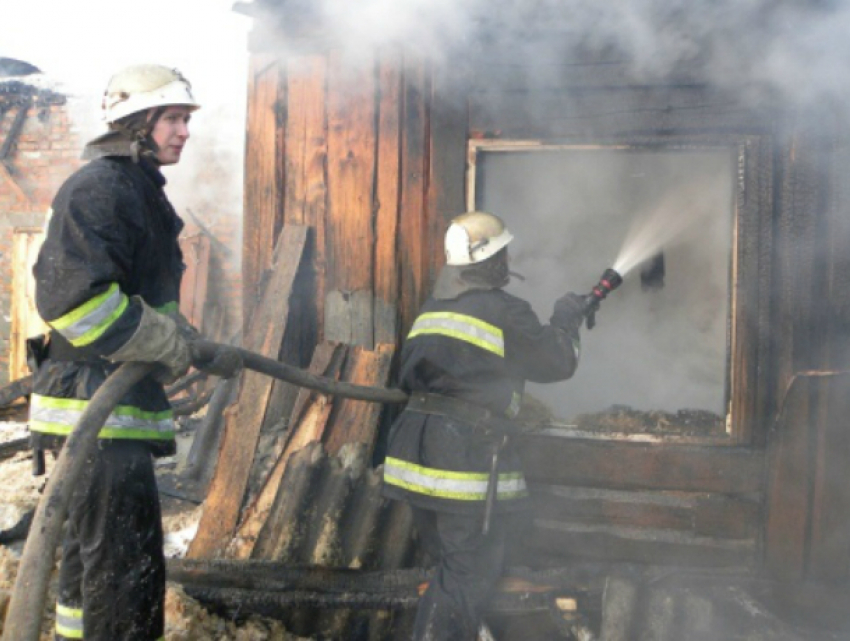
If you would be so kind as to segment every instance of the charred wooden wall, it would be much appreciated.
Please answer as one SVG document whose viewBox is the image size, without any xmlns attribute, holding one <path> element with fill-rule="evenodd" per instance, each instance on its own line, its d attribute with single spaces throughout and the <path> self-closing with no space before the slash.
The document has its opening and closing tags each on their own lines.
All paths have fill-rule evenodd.
<svg viewBox="0 0 850 641">
<path fill-rule="evenodd" d="M 850 299 L 848 253 L 850 246 L 850 204 L 846 174 L 850 166 L 847 124 L 838 112 L 825 108 L 814 114 L 799 115 L 786 129 L 788 133 L 776 150 L 778 165 L 777 247 L 772 260 L 777 286 L 774 289 L 771 384 L 775 397 L 768 442 L 766 521 L 766 567 L 775 576 L 792 579 L 807 578 L 846 582 L 850 563 L 850 495 L 843 470 L 850 459 L 850 416 L 848 412 L 850 355 Z"/>
<path fill-rule="evenodd" d="M 729 446 L 589 442 L 536 436 L 523 445 L 537 496 L 533 543 L 551 557 L 730 566 L 769 571 L 787 578 L 847 579 L 850 540 L 850 497 L 836 474 L 849 459 L 845 379 L 799 376 L 800 372 L 844 370 L 848 367 L 850 208 L 846 179 L 850 155 L 838 119 L 753 102 L 742 92 L 714 90 L 698 78 L 681 75 L 648 84 L 634 80 L 626 63 L 571 60 L 543 83 L 528 83 L 529 72 L 507 57 L 486 51 L 464 71 L 425 64 L 399 49 L 378 50 L 370 62 L 353 69 L 332 49 L 300 55 L 252 54 L 246 170 L 244 277 L 247 311 L 282 227 L 291 223 L 310 226 L 309 340 L 327 339 L 366 345 L 399 342 L 429 289 L 441 259 L 441 238 L 448 218 L 464 209 L 466 146 L 474 138 L 566 142 L 667 144 L 738 140 L 743 159 L 738 178 L 742 206 L 757 202 L 759 208 L 736 231 L 743 258 L 742 294 L 732 321 L 742 340 L 732 358 L 735 412 L 742 424 Z"/>
<path fill-rule="evenodd" d="M 746 567 L 787 579 L 848 580 L 850 545 L 850 494 L 839 470 L 850 461 L 847 376 L 850 310 L 848 255 L 850 236 L 847 172 L 847 125 L 834 108 L 802 109 L 778 102 L 755 104 L 741 93 L 713 89 L 695 77 L 671 77 L 655 87 L 635 83 L 624 64 L 568 63 L 559 78 L 548 77 L 544 85 L 529 86 L 530 71 L 490 55 L 470 94 L 470 137 L 589 143 L 651 141 L 659 145 L 740 139 L 742 146 L 737 241 L 741 246 L 737 287 L 743 288 L 731 322 L 742 339 L 731 357 L 733 414 L 740 423 L 734 447 L 694 447 L 667 443 L 648 445 L 530 438 L 523 449 L 537 498 L 532 543 L 559 557 Z M 740 216 L 757 198 L 761 202 L 755 215 Z"/>
<path fill-rule="evenodd" d="M 263 272 L 270 265 L 272 249 L 283 225 L 298 224 L 311 227 L 309 314 L 316 329 L 314 340 L 334 340 L 372 347 L 379 343 L 397 343 L 401 329 L 407 327 L 428 291 L 440 258 L 445 219 L 463 211 L 462 182 L 466 132 L 462 110 L 447 115 L 441 102 L 440 83 L 427 65 L 394 48 L 378 52 L 372 61 L 350 65 L 335 51 L 287 57 L 254 53 L 251 64 L 247 134 L 244 251 L 245 309 L 251 311 Z"/>
</svg>

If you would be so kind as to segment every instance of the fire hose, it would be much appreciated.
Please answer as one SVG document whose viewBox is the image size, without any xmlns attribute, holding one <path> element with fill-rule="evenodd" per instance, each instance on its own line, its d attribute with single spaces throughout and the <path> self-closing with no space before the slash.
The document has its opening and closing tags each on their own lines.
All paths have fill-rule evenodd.
<svg viewBox="0 0 850 641">
<path fill-rule="evenodd" d="M 4 641 L 38 641 L 47 588 L 70 498 L 85 469 L 84 463 L 95 453 L 99 431 L 120 399 L 134 385 L 152 371 L 156 365 L 148 363 L 126 363 L 112 373 L 92 398 L 75 429 L 68 437 L 38 504 L 22 555 L 5 622 L 3 637 Z"/>
<path fill-rule="evenodd" d="M 116 405 L 133 386 L 157 367 L 155 363 L 125 363 L 111 374 L 90 400 L 77 425 L 66 441 L 38 504 L 22 555 L 5 622 L 3 641 L 38 641 L 49 579 L 71 496 L 85 468 L 84 463 L 95 454 L 99 432 Z M 202 340 L 192 342 L 193 358 L 198 362 L 211 362 L 220 350 L 237 350 L 245 368 L 303 387 L 356 400 L 393 404 L 406 403 L 409 397 L 401 390 L 364 386 L 332 380 L 246 350 Z M 584 314 L 591 329 L 600 302 L 623 281 L 620 275 L 609 268 L 586 299 Z M 492 466 L 497 470 L 497 458 Z"/>
<path fill-rule="evenodd" d="M 85 468 L 85 464 L 96 452 L 98 434 L 120 399 L 139 381 L 154 370 L 157 365 L 149 363 L 125 363 L 109 376 L 90 401 L 75 428 L 67 439 L 38 504 L 22 555 L 5 622 L 3 641 L 38 641 L 49 579 L 71 496 Z M 362 386 L 328 379 L 249 351 L 198 339 L 192 346 L 193 356 L 200 362 L 212 360 L 219 349 L 237 349 L 244 367 L 299 386 L 358 400 L 386 403 L 404 403 L 409 396 L 400 390 Z"/>
</svg>

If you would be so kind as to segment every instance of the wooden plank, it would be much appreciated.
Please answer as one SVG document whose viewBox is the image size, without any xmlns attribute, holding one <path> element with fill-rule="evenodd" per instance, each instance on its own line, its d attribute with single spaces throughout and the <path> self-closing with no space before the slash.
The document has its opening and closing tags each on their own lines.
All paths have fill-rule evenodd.
<svg viewBox="0 0 850 641">
<path fill-rule="evenodd" d="M 270 267 L 276 240 L 283 221 L 282 212 L 283 166 L 281 162 L 283 134 L 279 111 L 284 84 L 281 79 L 280 65 L 274 55 L 252 54 L 250 61 L 246 133 L 244 206 L 242 263 L 243 267 L 243 317 L 249 319 L 258 300 L 260 283 L 263 272 Z"/>
<path fill-rule="evenodd" d="M 654 530 L 568 524 L 537 518 L 526 537 L 526 542 L 536 551 L 544 551 L 558 558 L 594 561 L 620 561 L 664 565 L 682 565 L 696 567 L 717 567 L 754 568 L 756 563 L 756 545 L 754 540 L 724 540 L 698 536 L 687 533 Z"/>
<path fill-rule="evenodd" d="M 304 299 L 302 330 L 303 339 L 311 347 L 322 339 L 321 320 L 324 316 L 326 260 L 325 218 L 327 203 L 326 163 L 327 155 L 327 57 L 323 55 L 306 55 L 288 59 L 287 119 L 285 151 L 285 208 L 284 215 L 286 222 L 307 225 L 312 229 L 309 245 L 309 271 L 305 272 L 304 289 L 313 293 Z"/>
<path fill-rule="evenodd" d="M 835 128 L 844 135 L 835 138 L 829 161 L 829 211 L 823 233 L 823 240 L 828 256 L 825 297 L 822 302 L 827 331 L 826 335 L 827 343 L 826 352 L 828 370 L 850 369 L 850 254 L 847 250 L 850 245 L 850 181 L 844 179 L 850 170 L 850 147 L 847 143 L 849 136 L 847 129 L 844 125 Z"/>
<path fill-rule="evenodd" d="M 324 311 L 324 329 L 326 340 L 355 345 L 371 346 L 374 334 L 374 324 L 373 317 L 374 297 L 371 288 L 348 292 L 334 290 L 327 292 Z"/>
<path fill-rule="evenodd" d="M 273 455 L 275 463 L 255 499 L 250 500 L 233 540 L 228 547 L 227 555 L 233 558 L 250 558 L 260 532 L 265 524 L 278 492 L 290 458 L 294 453 L 312 442 L 319 441 L 328 421 L 333 404 L 332 397 L 302 387 L 293 408 L 287 440 L 281 444 L 282 450 Z M 310 373 L 319 374 L 335 380 L 339 379 L 347 347 L 328 343 L 318 345 L 309 369 Z"/>
<path fill-rule="evenodd" d="M 428 159 L 427 131 L 428 119 L 426 98 L 430 93 L 425 64 L 406 55 L 404 62 L 404 77 L 402 91 L 403 113 L 402 117 L 401 202 L 399 231 L 400 281 L 400 307 L 401 335 L 406 335 L 428 293 L 427 268 L 429 260 L 425 244 L 422 239 L 427 237 L 427 217 L 426 206 Z"/>
<path fill-rule="evenodd" d="M 812 475 L 808 426 L 811 418 L 810 401 L 810 378 L 795 377 L 792 381 L 776 424 L 770 446 L 765 529 L 765 564 L 768 575 L 781 580 L 801 580 L 805 574 L 806 538 L 809 521 L 810 497 L 809 479 Z"/>
<path fill-rule="evenodd" d="M 398 308 L 399 286 L 398 247 L 401 145 L 401 69 L 402 59 L 400 49 L 388 48 L 379 53 L 378 85 L 379 91 L 377 144 L 375 249 L 374 292 L 374 323 L 376 343 L 396 343 L 398 339 Z"/>
<path fill-rule="evenodd" d="M 434 69 L 430 109 L 430 147 L 429 158 L 430 162 L 428 204 L 427 247 L 429 282 L 433 281 L 445 261 L 443 242 L 445 232 L 452 218 L 466 211 L 464 181 L 466 169 L 467 149 L 468 113 L 465 86 L 461 85 L 454 70 L 448 62 Z"/>
<path fill-rule="evenodd" d="M 713 494 L 669 492 L 632 492 L 573 487 L 547 486 L 531 486 L 534 511 L 540 518 L 572 524 L 598 525 L 678 531 L 724 539 L 754 539 L 759 529 L 759 502 L 754 499 L 748 500 Z"/>
<path fill-rule="evenodd" d="M 278 484 L 278 491 L 270 508 L 268 519 L 258 534 L 256 544 L 251 551 L 251 558 L 283 561 L 295 564 L 299 561 L 297 555 L 306 534 L 310 519 L 305 517 L 321 485 L 322 472 L 327 459 L 319 442 L 313 441 L 308 445 L 294 453 L 284 481 Z"/>
<path fill-rule="evenodd" d="M 347 443 L 366 443 L 369 458 L 375 445 L 378 421 L 382 408 L 381 404 L 342 398 L 336 405 L 331 420 L 331 424 L 324 436 L 324 442 L 329 456 L 337 456 L 342 446 Z M 376 346 L 374 352 L 355 347 L 351 352 L 343 372 L 343 380 L 356 384 L 370 386 L 385 386 L 388 381 L 394 346 L 384 344 Z"/>
<path fill-rule="evenodd" d="M 197 535 L 190 546 L 188 556 L 195 558 L 215 556 L 222 551 L 236 526 L 269 396 L 272 388 L 272 378 L 249 370 L 244 375 L 235 411 L 228 417 L 219 453 L 219 462 L 208 493 Z M 246 348 L 275 359 L 280 349 L 289 309 L 289 299 L 305 247 L 307 232 L 306 228 L 292 225 L 285 228 L 278 242 L 272 276 L 268 283 L 262 299 L 252 319 L 253 323 L 246 340 Z"/>
<path fill-rule="evenodd" d="M 515 93 L 495 91 L 470 94 L 470 130 L 507 139 L 549 139 L 565 137 L 598 140 L 602 137 L 654 133 L 698 131 L 737 132 L 743 134 L 767 133 L 769 124 L 760 113 L 740 101 L 738 97 L 707 90 L 703 87 L 645 87 L 600 88 L 531 93 Z"/>
<path fill-rule="evenodd" d="M 180 240 L 180 244 L 186 269 L 181 280 L 180 293 L 180 312 L 193 326 L 206 335 L 204 324 L 205 316 L 205 305 L 207 296 L 210 254 L 211 245 L 209 237 L 204 234 L 197 234 Z"/>
<path fill-rule="evenodd" d="M 738 143 L 738 177 L 735 201 L 736 208 L 733 235 L 731 347 L 729 377 L 731 414 L 734 422 L 732 436 L 737 443 L 762 447 L 766 441 L 769 386 L 768 372 L 771 365 L 768 358 L 773 337 L 762 329 L 771 325 L 771 287 L 773 258 L 773 183 L 772 144 L 768 140 L 757 137 L 748 137 Z"/>
<path fill-rule="evenodd" d="M 532 45 L 535 53 L 531 55 L 517 55 L 516 49 L 506 48 L 497 41 L 484 44 L 477 52 L 476 73 L 469 80 L 472 91 L 486 93 L 495 90 L 510 92 L 553 91 L 596 87 L 607 89 L 619 87 L 644 87 L 652 83 L 638 68 L 633 61 L 594 52 L 564 51 L 563 32 L 553 31 L 548 34 L 536 35 Z M 706 84 L 706 78 L 696 69 L 689 69 L 683 65 L 677 65 L 676 69 L 668 70 L 660 81 L 665 89 L 676 85 L 701 86 Z M 555 55 L 542 62 L 538 53 L 542 51 L 559 52 Z"/>
<path fill-rule="evenodd" d="M 328 77 L 328 151 L 327 174 L 328 196 L 326 241 L 327 263 L 327 282 L 326 299 L 329 304 L 325 311 L 324 325 L 326 338 L 364 346 L 370 349 L 374 344 L 372 311 L 375 232 L 373 220 L 377 133 L 376 128 L 376 81 L 373 65 L 361 60 L 355 65 L 351 65 L 340 50 L 330 53 Z"/>
<path fill-rule="evenodd" d="M 293 407 L 302 388 L 280 380 L 274 380 L 262 427 L 255 460 L 249 482 L 246 504 L 250 503 L 256 494 L 262 487 L 287 438 Z M 306 250 L 294 287 L 295 291 L 290 301 L 290 311 L 278 360 L 301 367 L 308 367 L 314 350 L 313 342 L 315 338 L 314 324 L 305 313 L 305 305 L 309 305 L 312 298 L 310 291 L 311 279 Z M 311 234 L 308 233 L 308 248 Z"/>
<path fill-rule="evenodd" d="M 697 535 L 736 539 L 753 538 L 761 534 L 763 524 L 761 504 L 760 499 L 742 499 L 719 495 L 708 495 L 698 500 L 694 517 L 694 530 Z"/>
<path fill-rule="evenodd" d="M 300 417 L 300 408 L 307 400 L 312 398 L 315 392 L 276 380 L 267 409 L 263 428 L 250 478 L 245 504 L 251 505 L 260 491 L 264 488 L 273 469 L 283 453 L 297 428 Z M 313 373 L 331 378 L 338 378 L 347 351 L 343 346 L 329 343 L 321 343 L 316 349 L 308 369 Z M 290 360 L 282 358 L 283 362 L 294 362 Z M 278 420 L 279 424 L 273 424 L 272 420 Z M 256 464 L 262 459 L 262 465 Z"/>
<path fill-rule="evenodd" d="M 30 374 L 26 361 L 26 338 L 47 332 L 49 328 L 42 320 L 37 311 L 35 301 L 35 280 L 31 272 L 44 238 L 43 230 L 39 228 L 18 228 L 13 231 L 12 246 L 12 272 L 11 311 L 9 374 L 9 381 L 15 381 Z"/>
<path fill-rule="evenodd" d="M 583 441 L 549 435 L 527 435 L 517 441 L 529 481 L 559 485 L 614 489 L 670 490 L 737 494 L 758 493 L 762 489 L 763 452 L 743 448 L 629 443 L 610 441 Z"/>
<path fill-rule="evenodd" d="M 847 579 L 850 562 L 850 486 L 847 481 L 847 464 L 850 459 L 850 374 L 845 373 L 832 377 L 818 379 L 819 397 L 818 417 L 815 436 L 816 442 L 813 497 L 812 502 L 812 522 L 807 579 L 835 582 Z"/>
</svg>

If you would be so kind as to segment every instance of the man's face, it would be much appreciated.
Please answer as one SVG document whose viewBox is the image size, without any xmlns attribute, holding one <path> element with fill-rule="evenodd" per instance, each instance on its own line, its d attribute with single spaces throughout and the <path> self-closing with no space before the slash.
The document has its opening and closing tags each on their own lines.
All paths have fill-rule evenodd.
<svg viewBox="0 0 850 641">
<path fill-rule="evenodd" d="M 158 148 L 156 158 L 161 165 L 172 165 L 179 162 L 183 148 L 189 137 L 188 125 L 191 118 L 191 108 L 184 106 L 168 106 L 155 124 L 151 135 Z"/>
</svg>

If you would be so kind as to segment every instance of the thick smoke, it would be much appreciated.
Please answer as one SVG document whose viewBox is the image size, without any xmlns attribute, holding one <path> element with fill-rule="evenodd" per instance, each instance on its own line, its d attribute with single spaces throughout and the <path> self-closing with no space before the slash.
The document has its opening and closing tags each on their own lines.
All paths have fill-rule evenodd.
<svg viewBox="0 0 850 641">
<path fill-rule="evenodd" d="M 564 417 L 622 402 L 643 409 L 701 408 L 725 415 L 727 338 L 735 160 L 729 152 L 630 155 L 628 160 L 608 151 L 571 154 L 508 154 L 480 159 L 477 205 L 502 215 L 519 234 L 514 247 L 514 268 L 530 277 L 526 285 L 514 284 L 515 292 L 529 298 L 545 321 L 554 297 L 568 290 L 587 291 L 603 270 L 620 258 L 628 269 L 663 248 L 667 267 L 667 287 L 659 292 L 642 293 L 634 276 L 602 306 L 599 330 L 585 335 L 587 359 L 573 382 L 537 389 Z M 447 0 L 323 0 L 286 4 L 291 16 L 306 15 L 304 24 L 325 25 L 324 40 L 345 51 L 349 60 L 371 64 L 376 47 L 403 43 L 406 49 L 451 69 L 511 71 L 522 78 L 520 85 L 532 89 L 564 86 L 560 80 L 581 51 L 602 52 L 604 61 L 627 64 L 636 84 L 707 83 L 733 97 L 738 106 L 807 108 L 825 103 L 840 104 L 850 86 L 850 3 L 759 0 L 719 0 L 715 2 L 643 0 L 609 3 L 572 0 L 531 0 L 451 2 Z M 501 100 L 497 76 L 493 84 L 470 77 L 470 85 L 489 94 L 477 103 L 485 109 Z M 634 252 L 620 256 L 624 242 Z"/>
<path fill-rule="evenodd" d="M 483 0 L 456 2 L 449 0 L 367 0 L 355 3 L 342 0 L 288 2 L 289 17 L 302 15 L 304 23 L 325 25 L 327 41 L 347 50 L 352 58 L 373 52 L 375 47 L 399 43 L 439 62 L 458 64 L 487 50 L 487 43 L 511 49 L 517 56 L 513 61 L 545 74 L 564 59 L 563 54 L 576 46 L 610 51 L 612 58 L 632 62 L 638 79 L 658 80 L 687 69 L 722 87 L 743 88 L 763 96 L 763 92 L 780 92 L 784 98 L 800 105 L 828 97 L 845 97 L 850 82 L 850 4 L 844 0 L 803 2 L 764 0 L 720 0 L 713 2 L 642 0 L 608 3 L 583 0 L 508 0 L 496 3 Z M 542 34 L 559 35 L 562 51 Z"/>
<path fill-rule="evenodd" d="M 575 376 L 565 383 L 531 386 L 532 393 L 546 401 L 562 420 L 580 413 L 597 412 L 616 404 L 643 410 L 702 409 L 724 416 L 729 267 L 731 248 L 733 155 L 727 150 L 683 151 L 623 151 L 599 149 L 478 154 L 483 176 L 477 187 L 477 200 L 485 209 L 502 214 L 518 238 L 511 244 L 511 268 L 527 277 L 525 282 L 513 282 L 508 290 L 530 301 L 544 323 L 549 318 L 555 298 L 570 290 L 586 294 L 625 246 L 635 261 L 644 261 L 663 248 L 666 270 L 663 289 L 644 291 L 636 269 L 626 275 L 624 285 L 604 301 L 597 315 L 597 329 L 582 332 L 583 359 Z M 635 219 L 642 223 L 633 229 L 654 231 L 644 236 L 629 236 Z"/>
</svg>

